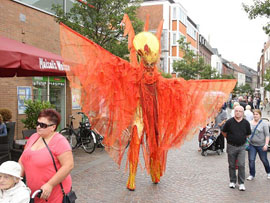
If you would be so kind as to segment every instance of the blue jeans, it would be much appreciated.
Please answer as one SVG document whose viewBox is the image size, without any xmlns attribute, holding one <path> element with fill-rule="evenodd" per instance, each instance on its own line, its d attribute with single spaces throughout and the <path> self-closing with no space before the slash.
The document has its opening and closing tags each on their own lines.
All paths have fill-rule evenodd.
<svg viewBox="0 0 270 203">
<path fill-rule="evenodd" d="M 264 147 L 260 146 L 254 146 L 250 144 L 250 148 L 248 152 L 249 165 L 250 175 L 254 177 L 255 177 L 255 172 L 256 174 L 255 167 L 255 163 L 257 152 L 259 155 L 260 159 L 262 162 L 264 166 L 265 170 L 267 174 L 270 173 L 270 168 L 269 163 L 267 157 L 267 151 L 263 151 L 262 148 Z"/>
</svg>

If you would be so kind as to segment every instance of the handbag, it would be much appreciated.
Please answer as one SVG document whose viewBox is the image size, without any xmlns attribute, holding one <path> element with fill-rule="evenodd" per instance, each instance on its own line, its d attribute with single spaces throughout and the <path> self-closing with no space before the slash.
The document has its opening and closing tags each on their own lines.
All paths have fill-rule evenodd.
<svg viewBox="0 0 270 203">
<path fill-rule="evenodd" d="M 75 193 L 72 189 L 72 187 L 70 191 L 70 192 L 66 194 L 63 188 L 63 186 L 61 182 L 60 184 L 63 195 L 63 199 L 62 203 L 75 203 L 75 201 L 77 198 L 76 194 Z M 53 162 L 56 172 L 58 171 L 56 166 L 54 158 L 51 151 L 46 142 L 43 137 L 42 139 L 46 146 L 52 158 Z"/>
<path fill-rule="evenodd" d="M 255 132 L 257 128 L 262 121 L 261 119 L 258 124 L 256 126 L 251 136 L 251 137 L 246 139 L 245 148 L 246 151 L 249 151 L 250 147 L 250 142 L 253 137 L 255 134 Z"/>
</svg>

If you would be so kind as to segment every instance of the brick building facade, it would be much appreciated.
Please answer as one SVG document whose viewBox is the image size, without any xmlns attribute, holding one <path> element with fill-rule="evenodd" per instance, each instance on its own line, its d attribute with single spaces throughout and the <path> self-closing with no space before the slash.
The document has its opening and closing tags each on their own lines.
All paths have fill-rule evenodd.
<svg viewBox="0 0 270 203">
<path fill-rule="evenodd" d="M 60 55 L 61 55 L 59 33 L 59 25 L 56 23 L 53 15 L 41 10 L 19 2 L 20 1 L 2 0 L 0 6 L 0 35 L 47 51 Z M 16 122 L 15 135 L 15 139 L 22 138 L 23 123 L 20 120 L 26 116 L 18 113 L 18 104 L 17 87 L 31 87 L 31 97 L 34 99 L 35 93 L 42 92 L 39 87 L 35 87 L 35 81 L 45 79 L 42 77 L 37 78 L 29 77 L 14 77 L 12 78 L 0 78 L 1 89 L 0 98 L 0 108 L 6 108 L 12 111 L 12 121 Z M 54 78 L 48 78 L 48 89 L 57 90 L 62 89 L 61 97 L 58 97 L 62 100 L 60 108 L 62 109 L 61 115 L 62 115 L 62 128 L 68 120 L 68 116 L 77 110 L 72 110 L 71 90 L 65 77 L 60 80 L 64 81 L 60 88 L 58 83 L 53 83 L 49 82 Z M 48 95 L 39 95 L 46 100 L 50 100 L 50 90 L 48 90 Z M 59 101 L 55 101 L 56 105 Z M 57 87 L 52 85 L 58 85 Z M 56 95 L 57 91 L 55 91 Z"/>
<path fill-rule="evenodd" d="M 164 0 L 160 1 L 154 0 L 146 0 L 139 6 L 141 6 L 138 10 L 138 17 L 144 22 L 147 14 L 151 14 L 149 21 L 149 31 L 155 33 L 156 30 L 159 24 L 162 19 L 164 20 L 162 33 L 161 40 L 161 46 L 160 67 L 164 72 L 171 73 L 174 71 L 172 65 L 175 60 L 181 60 L 183 56 L 183 52 L 179 46 L 178 41 L 180 37 L 184 37 L 185 41 L 190 43 L 190 49 L 194 51 L 194 53 L 198 54 L 198 44 L 199 32 L 197 26 L 197 24 L 192 21 L 190 17 L 187 16 L 187 12 L 183 6 L 179 3 L 175 1 L 171 0 Z"/>
</svg>

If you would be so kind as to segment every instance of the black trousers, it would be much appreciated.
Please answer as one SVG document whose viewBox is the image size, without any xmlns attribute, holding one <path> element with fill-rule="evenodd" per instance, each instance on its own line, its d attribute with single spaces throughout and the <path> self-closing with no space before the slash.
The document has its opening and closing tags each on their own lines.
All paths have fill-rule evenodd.
<svg viewBox="0 0 270 203">
<path fill-rule="evenodd" d="M 219 146 L 220 149 L 224 149 L 224 137 L 221 133 L 217 138 L 216 142 L 216 146 Z"/>
</svg>

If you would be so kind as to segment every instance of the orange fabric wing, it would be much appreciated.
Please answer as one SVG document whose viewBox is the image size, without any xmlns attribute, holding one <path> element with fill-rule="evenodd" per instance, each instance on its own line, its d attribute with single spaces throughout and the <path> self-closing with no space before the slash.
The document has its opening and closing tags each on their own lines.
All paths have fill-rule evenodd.
<svg viewBox="0 0 270 203">
<path fill-rule="evenodd" d="M 173 147 L 179 147 L 186 139 L 190 139 L 198 132 L 199 128 L 206 126 L 207 122 L 218 114 L 222 106 L 227 100 L 236 83 L 236 80 L 192 80 L 186 81 L 183 79 L 169 79 L 160 78 L 157 88 L 158 106 L 158 117 L 159 145 L 162 149 L 167 150 Z"/>
<path fill-rule="evenodd" d="M 62 24 L 60 26 L 61 52 L 66 64 L 70 65 L 70 71 L 67 72 L 67 76 L 70 82 L 71 87 L 76 88 L 80 88 L 81 92 L 81 102 L 82 110 L 89 118 L 92 125 L 98 132 L 104 136 L 104 144 L 107 146 L 106 149 L 115 161 L 120 165 L 121 159 L 128 141 L 128 137 L 127 134 L 123 135 L 123 131 L 127 129 L 131 129 L 134 118 L 135 111 L 139 101 L 139 91 L 138 80 L 140 77 L 141 71 L 137 68 L 133 67 L 130 63 L 120 58 L 115 56 L 90 40 L 84 37 Z"/>
</svg>

